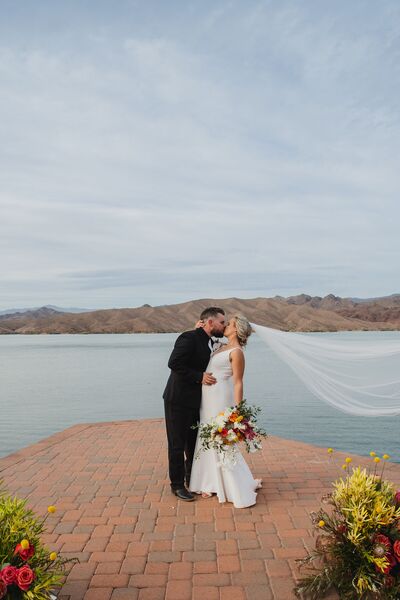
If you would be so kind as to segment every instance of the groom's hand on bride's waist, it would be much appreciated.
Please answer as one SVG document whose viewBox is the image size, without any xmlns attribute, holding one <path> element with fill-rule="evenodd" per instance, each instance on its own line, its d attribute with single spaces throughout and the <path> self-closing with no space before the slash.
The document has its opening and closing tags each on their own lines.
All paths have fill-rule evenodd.
<svg viewBox="0 0 400 600">
<path fill-rule="evenodd" d="M 213 385 L 217 382 L 216 378 L 211 374 L 213 373 L 205 372 L 204 374 L 203 372 L 202 385 Z"/>
</svg>

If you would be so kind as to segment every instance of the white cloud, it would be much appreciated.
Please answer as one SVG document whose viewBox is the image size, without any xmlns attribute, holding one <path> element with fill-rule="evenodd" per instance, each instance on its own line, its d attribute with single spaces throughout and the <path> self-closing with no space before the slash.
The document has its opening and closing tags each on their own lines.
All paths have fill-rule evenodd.
<svg viewBox="0 0 400 600">
<path fill-rule="evenodd" d="M 160 10 L 160 23 L 151 21 L 144 7 L 123 3 L 123 10 L 107 24 L 107 8 L 101 4 L 90 20 L 82 7 L 75 16 L 67 12 L 56 37 L 49 36 L 42 15 L 35 38 L 23 17 L 14 17 L 27 34 L 22 40 L 20 30 L 7 30 L 0 53 L 1 109 L 1 188 L 0 251 L 2 255 L 0 309 L 16 305 L 48 303 L 97 307 L 167 302 L 198 296 L 285 294 L 307 291 L 316 294 L 375 295 L 395 292 L 399 274 L 398 216 L 399 84 L 398 71 L 400 14 L 394 2 L 348 4 L 340 2 L 322 11 L 319 3 L 284 3 L 225 3 L 196 10 L 174 6 L 180 27 Z M 58 11 L 44 1 L 38 3 L 54 19 Z"/>
</svg>

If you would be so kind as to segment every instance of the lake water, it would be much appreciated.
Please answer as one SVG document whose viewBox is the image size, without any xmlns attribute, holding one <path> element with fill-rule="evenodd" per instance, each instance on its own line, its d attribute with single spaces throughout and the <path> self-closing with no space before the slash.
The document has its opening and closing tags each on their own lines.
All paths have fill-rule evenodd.
<svg viewBox="0 0 400 600">
<path fill-rule="evenodd" d="M 176 334 L 113 335 L 80 335 L 0 336 L 0 456 L 4 456 L 67 427 L 79 423 L 157 417 L 163 417 L 162 393 L 168 376 L 167 362 Z M 245 398 L 263 408 L 262 423 L 271 434 L 327 447 L 333 447 L 350 453 L 367 454 L 372 450 L 381 453 L 388 452 L 396 462 L 400 462 L 399 431 L 399 418 L 377 418 L 353 417 L 335 410 L 314 397 L 291 370 L 256 336 L 251 336 L 246 355 Z M 356 332 L 324 335 L 369 337 L 388 335 L 400 340 L 400 333 Z"/>
</svg>

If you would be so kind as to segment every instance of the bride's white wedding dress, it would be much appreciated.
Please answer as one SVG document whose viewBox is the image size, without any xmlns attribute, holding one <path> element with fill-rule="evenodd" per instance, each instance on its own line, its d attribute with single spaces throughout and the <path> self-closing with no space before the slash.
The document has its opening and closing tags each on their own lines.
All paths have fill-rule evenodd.
<svg viewBox="0 0 400 600">
<path fill-rule="evenodd" d="M 232 502 L 236 508 L 244 508 L 256 504 L 256 489 L 259 483 L 254 479 L 246 462 L 239 451 L 237 463 L 232 466 L 224 466 L 220 464 L 221 457 L 215 449 L 201 450 L 201 441 L 198 435 L 193 463 L 189 488 L 194 493 L 216 493 L 218 498 L 219 502 Z M 211 386 L 203 386 L 200 413 L 200 422 L 205 423 L 209 421 L 234 403 L 232 369 L 230 358 L 231 352 L 243 350 L 239 347 L 226 350 L 220 350 L 210 356 L 210 361 L 207 368 L 207 372 L 211 372 L 218 382 Z"/>
</svg>

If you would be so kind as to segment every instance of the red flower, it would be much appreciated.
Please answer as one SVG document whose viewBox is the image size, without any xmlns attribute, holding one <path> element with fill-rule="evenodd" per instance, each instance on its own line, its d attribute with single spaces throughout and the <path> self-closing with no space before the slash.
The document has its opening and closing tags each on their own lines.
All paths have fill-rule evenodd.
<svg viewBox="0 0 400 600">
<path fill-rule="evenodd" d="M 221 432 L 221 434 L 223 437 L 227 437 L 226 436 L 228 433 L 228 429 L 224 428 L 223 428 Z"/>
<path fill-rule="evenodd" d="M 391 553 L 392 547 L 391 542 L 389 538 L 383 534 L 378 534 L 374 536 L 373 541 L 376 544 L 381 544 L 386 547 L 387 551 L 387 553 Z"/>
<path fill-rule="evenodd" d="M 388 555 L 387 557 L 389 561 L 390 566 L 389 571 L 389 573 L 391 569 L 397 565 L 397 561 L 395 557 L 392 555 Z"/>
<path fill-rule="evenodd" d="M 391 575 L 386 575 L 386 576 L 384 579 L 384 586 L 385 588 L 389 588 L 394 586 L 396 582 L 395 578 Z"/>
<path fill-rule="evenodd" d="M 392 555 L 392 545 L 390 539 L 386 536 L 382 534 L 376 534 L 373 539 L 374 546 L 373 551 L 374 555 L 378 557 L 383 557 L 387 559 L 388 563 L 387 567 L 383 569 L 376 567 L 377 571 L 388 575 L 393 567 L 397 564 L 396 558 Z"/>
<path fill-rule="evenodd" d="M 394 499 L 396 506 L 400 506 L 400 490 L 398 490 L 395 495 L 394 498 Z"/>
<path fill-rule="evenodd" d="M 390 572 L 393 567 L 397 565 L 397 562 L 395 558 L 392 554 L 387 554 L 385 557 L 389 563 L 386 568 L 382 569 L 381 569 L 376 566 L 376 570 L 381 573 L 383 573 L 388 576 Z"/>
<path fill-rule="evenodd" d="M 0 578 L 0 599 L 5 598 L 6 594 L 7 594 L 7 587 L 6 583 L 4 583 Z"/>
<path fill-rule="evenodd" d="M 400 562 L 400 540 L 396 540 L 393 545 L 393 546 L 394 553 L 396 557 Z"/>
<path fill-rule="evenodd" d="M 0 571 L 0 581 L 4 582 L 7 586 L 12 584 L 16 582 L 17 572 L 17 568 L 13 566 L 10 565 L 5 567 Z"/>
<path fill-rule="evenodd" d="M 256 436 L 256 435 L 253 429 L 249 428 L 245 431 L 245 435 L 248 440 L 253 440 Z"/>
<path fill-rule="evenodd" d="M 19 555 L 23 561 L 27 561 L 34 555 L 35 551 L 35 550 L 34 546 L 30 544 L 28 549 L 24 550 L 21 545 L 22 544 L 18 544 L 15 549 L 14 554 L 14 556 L 18 554 L 20 554 Z"/>
<path fill-rule="evenodd" d="M 26 591 L 30 588 L 35 576 L 33 570 L 29 566 L 25 565 L 18 570 L 16 583 L 21 590 Z"/>
</svg>

